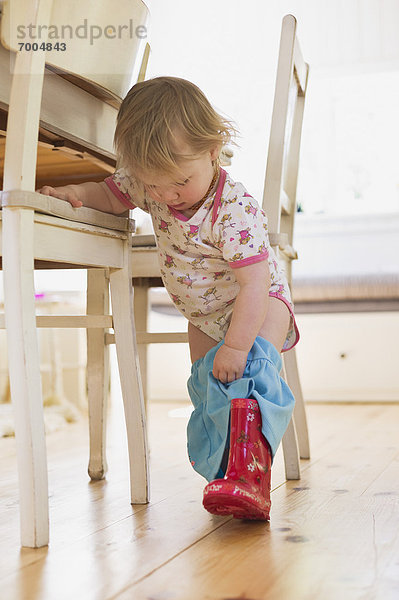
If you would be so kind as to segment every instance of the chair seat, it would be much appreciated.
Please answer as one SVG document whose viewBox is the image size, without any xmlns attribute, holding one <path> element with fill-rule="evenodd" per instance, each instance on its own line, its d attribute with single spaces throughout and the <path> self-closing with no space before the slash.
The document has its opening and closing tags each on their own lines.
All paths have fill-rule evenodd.
<svg viewBox="0 0 399 600">
<path fill-rule="evenodd" d="M 150 233 L 145 234 L 137 234 L 132 237 L 132 246 L 133 254 L 136 254 L 138 260 L 133 260 L 132 267 L 132 278 L 148 278 L 159 277 L 160 271 L 157 254 L 155 235 Z M 288 236 L 284 233 L 273 234 L 269 232 L 269 238 L 271 246 L 278 246 L 283 254 L 292 259 L 297 257 L 295 250 L 288 244 Z"/>
<path fill-rule="evenodd" d="M 147 234 L 135 234 L 132 239 L 132 245 L 135 250 L 135 248 L 144 247 L 155 247 L 156 245 L 156 241 L 155 236 L 152 232 Z"/>
<path fill-rule="evenodd" d="M 156 245 L 155 235 L 152 233 L 145 233 L 141 234 L 137 234 L 133 236 L 132 243 L 133 248 L 144 247 L 155 247 Z M 269 238 L 271 246 L 281 246 L 281 250 L 288 245 L 288 235 L 283 233 L 276 234 L 272 233 L 269 233 Z"/>
<path fill-rule="evenodd" d="M 25 208 L 34 210 L 34 221 L 37 232 L 34 247 L 34 263 L 36 269 L 71 268 L 113 267 L 118 269 L 124 260 L 123 253 L 123 245 L 135 226 L 134 220 L 127 217 L 113 215 L 86 207 L 74 208 L 67 202 L 51 197 L 28 191 L 9 191 L 0 193 L 3 207 Z M 50 260 L 47 255 L 48 248 L 57 245 Z M 0 209 L 0 222 L 2 219 L 2 213 Z M 97 243 L 101 237 L 101 245 Z M 114 245 L 117 240 L 119 245 Z"/>
<path fill-rule="evenodd" d="M 3 206 L 18 208 L 30 208 L 41 214 L 49 215 L 72 221 L 107 229 L 129 232 L 134 232 L 135 228 L 134 224 L 134 220 L 123 216 L 114 215 L 86 207 L 74 208 L 69 203 L 54 197 L 44 195 L 28 191 L 10 191 L 1 193 L 2 201 Z"/>
</svg>

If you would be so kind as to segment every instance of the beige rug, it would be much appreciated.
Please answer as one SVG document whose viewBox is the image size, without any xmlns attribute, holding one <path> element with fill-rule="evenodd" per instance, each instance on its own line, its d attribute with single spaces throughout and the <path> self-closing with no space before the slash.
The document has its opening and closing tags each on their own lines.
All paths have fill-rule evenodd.
<svg viewBox="0 0 399 600">
<path fill-rule="evenodd" d="M 46 435 L 64 427 L 69 423 L 77 422 L 81 417 L 78 409 L 67 400 L 53 397 L 45 398 L 44 405 L 44 419 Z M 0 437 L 9 437 L 15 435 L 15 430 L 13 409 L 10 402 L 0 403 Z"/>
</svg>

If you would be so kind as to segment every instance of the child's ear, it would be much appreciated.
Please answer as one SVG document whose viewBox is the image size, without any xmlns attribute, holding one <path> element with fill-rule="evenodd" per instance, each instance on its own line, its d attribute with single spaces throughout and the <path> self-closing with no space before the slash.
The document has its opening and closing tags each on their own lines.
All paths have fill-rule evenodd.
<svg viewBox="0 0 399 600">
<path fill-rule="evenodd" d="M 219 156 L 221 148 L 221 146 L 219 145 L 217 145 L 213 147 L 210 152 L 210 157 L 212 161 L 216 160 Z"/>
</svg>

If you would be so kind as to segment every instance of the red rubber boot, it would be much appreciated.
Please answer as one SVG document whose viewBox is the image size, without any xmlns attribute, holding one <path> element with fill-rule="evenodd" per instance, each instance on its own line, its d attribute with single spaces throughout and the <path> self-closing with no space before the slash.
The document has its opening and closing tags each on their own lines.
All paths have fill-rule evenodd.
<svg viewBox="0 0 399 600">
<path fill-rule="evenodd" d="M 269 520 L 270 500 L 271 453 L 269 445 L 261 432 L 261 417 L 258 402 L 252 399 L 233 399 L 231 405 L 231 425 L 229 458 L 226 473 L 223 479 L 217 479 L 209 483 L 204 490 L 203 507 L 211 513 L 218 515 L 228 515 L 232 514 L 234 518 L 242 519 Z"/>
</svg>

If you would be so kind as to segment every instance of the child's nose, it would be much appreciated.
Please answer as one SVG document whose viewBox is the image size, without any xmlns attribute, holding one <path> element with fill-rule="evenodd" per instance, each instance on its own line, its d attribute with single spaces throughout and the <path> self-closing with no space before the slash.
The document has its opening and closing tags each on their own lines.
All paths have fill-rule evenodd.
<svg viewBox="0 0 399 600">
<path fill-rule="evenodd" d="M 162 199 L 167 202 L 173 201 L 177 199 L 178 199 L 179 195 L 178 196 L 178 191 L 175 189 L 169 188 L 171 189 L 165 189 L 162 193 Z"/>
</svg>

